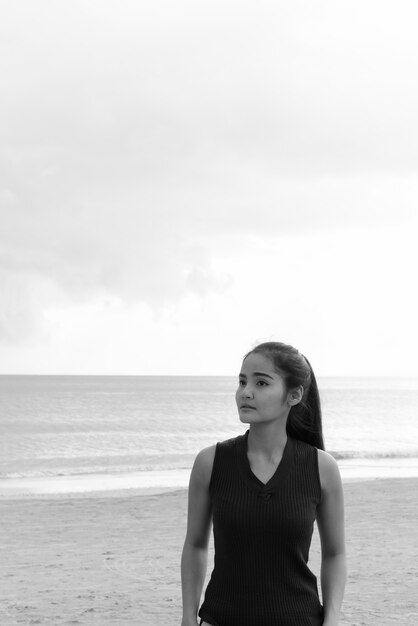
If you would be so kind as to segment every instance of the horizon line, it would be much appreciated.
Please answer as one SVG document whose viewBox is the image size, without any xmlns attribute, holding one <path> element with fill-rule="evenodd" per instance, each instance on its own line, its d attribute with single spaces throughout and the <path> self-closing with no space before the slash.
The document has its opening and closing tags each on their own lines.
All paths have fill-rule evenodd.
<svg viewBox="0 0 418 626">
<path fill-rule="evenodd" d="M 25 377 L 88 377 L 147 377 L 151 378 L 166 377 L 201 378 L 238 378 L 238 374 L 179 374 L 167 373 L 161 374 L 115 373 L 107 374 L 99 373 L 92 374 L 80 373 L 6 373 L 0 372 L 0 377 L 16 377 L 20 376 Z M 315 374 L 319 378 L 381 378 L 418 379 L 418 374 L 411 375 L 397 374 Z"/>
</svg>

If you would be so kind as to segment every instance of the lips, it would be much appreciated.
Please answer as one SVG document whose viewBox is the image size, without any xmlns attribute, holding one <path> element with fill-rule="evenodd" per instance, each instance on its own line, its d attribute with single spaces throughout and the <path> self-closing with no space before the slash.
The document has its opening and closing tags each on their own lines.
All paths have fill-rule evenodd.
<svg viewBox="0 0 418 626">
<path fill-rule="evenodd" d="M 243 404 L 239 407 L 242 409 L 250 409 L 255 410 L 255 407 L 252 406 L 247 404 Z"/>
</svg>

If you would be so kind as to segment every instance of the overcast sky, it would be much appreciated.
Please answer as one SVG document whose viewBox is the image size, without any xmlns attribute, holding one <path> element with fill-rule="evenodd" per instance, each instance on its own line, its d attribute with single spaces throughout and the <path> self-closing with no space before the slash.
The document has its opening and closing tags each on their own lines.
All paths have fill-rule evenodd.
<svg viewBox="0 0 418 626">
<path fill-rule="evenodd" d="M 415 0 L 286 1 L 110 0 L 8 0 L 0 5 L 0 373 L 147 374 L 238 374 L 242 355 L 258 341 L 279 340 L 292 343 L 307 355 L 319 375 L 418 375 L 417 296 L 418 244 L 418 41 L 416 33 L 418 6 Z"/>
</svg>

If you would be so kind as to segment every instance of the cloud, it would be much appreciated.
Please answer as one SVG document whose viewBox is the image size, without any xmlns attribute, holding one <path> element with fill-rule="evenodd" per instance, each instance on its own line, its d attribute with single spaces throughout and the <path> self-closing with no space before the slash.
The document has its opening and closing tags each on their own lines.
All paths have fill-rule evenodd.
<svg viewBox="0 0 418 626">
<path fill-rule="evenodd" d="M 228 166 L 228 176 L 218 163 L 207 181 L 170 181 L 160 188 L 156 183 L 113 178 L 112 183 L 103 175 L 103 182 L 75 180 L 58 162 L 53 172 L 33 172 L 30 179 L 16 171 L 12 189 L 3 187 L 2 224 L 0 235 L 0 267 L 12 274 L 42 277 L 77 301 L 107 294 L 129 301 L 140 300 L 155 308 L 180 299 L 190 292 L 203 296 L 211 291 L 220 292 L 227 290 L 235 278 L 219 268 L 218 257 L 225 258 L 248 245 L 251 238 L 268 239 L 350 229 L 376 229 L 391 223 L 399 224 L 414 218 L 418 185 L 416 177 L 365 177 L 281 178 L 239 162 Z"/>
<path fill-rule="evenodd" d="M 31 284 L 25 277 L 18 273 L 10 273 L 0 269 L 0 343 L 12 345 L 23 345 L 31 336 L 39 331 L 41 327 L 41 320 L 40 309 L 36 303 L 35 297 L 31 289 Z"/>
<path fill-rule="evenodd" d="M 343 5 L 298 1 L 287 7 L 271 2 L 254 3 L 228 1 L 203 4 L 189 1 L 144 3 L 83 2 L 75 1 L 63 7 L 46 2 L 9 4 L 0 22 L 0 56 L 9 62 L 2 74 L 3 95 L 0 105 L 0 267 L 3 273 L 3 335 L 19 337 L 23 328 L 36 329 L 42 321 L 42 312 L 53 302 L 85 302 L 108 295 L 130 303 L 140 301 L 156 309 L 177 302 L 191 293 L 203 298 L 212 293 L 227 293 L 235 276 L 221 267 L 222 260 L 267 239 L 350 229 L 374 229 L 412 220 L 418 197 L 416 166 L 418 88 L 413 80 L 416 56 L 415 4 L 407 2 L 394 10 L 391 3 L 366 2 Z M 31 287 L 42 283 L 42 297 Z"/>
<path fill-rule="evenodd" d="M 344 7 L 328 1 L 313 6 L 308 2 L 295 2 L 290 10 L 273 3 L 214 2 L 207 6 L 190 2 L 157 2 L 146 10 L 129 0 L 121 7 L 115 3 L 73 3 L 65 9 L 40 2 L 35 8 L 28 3 L 22 20 L 22 12 L 3 21 L 14 36 L 4 38 L 2 53 L 10 60 L 3 103 L 4 137 L 11 147 L 75 154 L 81 168 L 94 156 L 108 171 L 129 164 L 161 179 L 186 158 L 189 164 L 206 153 L 215 158 L 221 155 L 254 161 L 281 173 L 318 174 L 383 170 L 410 171 L 415 170 L 417 129 L 414 114 L 418 104 L 418 89 L 413 82 L 417 49 L 413 25 L 418 12 L 413 2 L 406 2 L 394 12 L 392 4 L 369 1 Z"/>
</svg>

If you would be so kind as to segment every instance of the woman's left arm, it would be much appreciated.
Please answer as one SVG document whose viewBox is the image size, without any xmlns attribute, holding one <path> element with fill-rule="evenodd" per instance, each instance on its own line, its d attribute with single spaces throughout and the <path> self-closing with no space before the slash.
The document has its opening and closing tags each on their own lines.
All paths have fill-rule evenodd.
<svg viewBox="0 0 418 626">
<path fill-rule="evenodd" d="M 317 510 L 317 522 L 321 543 L 321 582 L 324 611 L 324 619 L 323 626 L 338 626 L 339 618 L 343 598 L 346 579 L 346 567 L 344 521 L 344 504 L 342 484 L 338 467 L 334 458 L 323 450 L 318 450 L 318 461 L 322 492 L 322 498 Z"/>
</svg>

